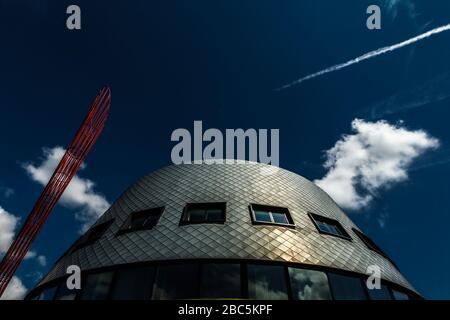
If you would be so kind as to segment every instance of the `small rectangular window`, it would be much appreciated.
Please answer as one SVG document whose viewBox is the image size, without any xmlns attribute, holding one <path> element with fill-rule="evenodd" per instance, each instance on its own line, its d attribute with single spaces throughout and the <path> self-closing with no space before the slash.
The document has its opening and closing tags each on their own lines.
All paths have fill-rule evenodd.
<svg viewBox="0 0 450 320">
<path fill-rule="evenodd" d="M 119 231 L 119 233 L 132 232 L 130 231 L 145 230 L 152 229 L 158 222 L 163 211 L 164 211 L 164 207 L 154 208 L 133 212 L 131 213 Z"/>
<path fill-rule="evenodd" d="M 346 232 L 342 225 L 336 220 L 326 217 L 311 213 L 309 213 L 309 215 L 314 224 L 320 233 L 331 235 L 349 240 L 351 240 L 351 239 L 350 235 Z"/>
<path fill-rule="evenodd" d="M 388 255 L 371 239 L 360 231 L 354 228 L 352 228 L 352 229 L 356 235 L 360 238 L 369 249 L 376 252 L 387 259 L 398 269 L 398 267 Z"/>
<path fill-rule="evenodd" d="M 93 243 L 103 236 L 103 235 L 115 219 L 111 219 L 111 220 L 104 222 L 92 227 L 89 231 L 78 240 L 74 248 L 74 250 L 76 250 Z"/>
<path fill-rule="evenodd" d="M 288 209 L 286 208 L 277 207 L 262 205 L 255 204 L 251 204 L 250 209 L 252 221 L 255 224 L 266 224 L 281 225 L 285 226 L 296 227 L 295 226 Z"/>
<path fill-rule="evenodd" d="M 212 223 L 224 223 L 225 221 L 226 203 L 188 203 L 185 208 L 179 225 L 189 224 Z"/>
</svg>

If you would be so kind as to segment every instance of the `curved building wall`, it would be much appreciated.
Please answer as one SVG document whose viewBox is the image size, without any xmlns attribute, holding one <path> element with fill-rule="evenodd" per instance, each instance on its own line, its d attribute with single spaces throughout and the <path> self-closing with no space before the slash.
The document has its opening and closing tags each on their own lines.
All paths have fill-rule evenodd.
<svg viewBox="0 0 450 320">
<path fill-rule="evenodd" d="M 99 239 L 87 245 L 73 247 L 59 260 L 38 286 L 44 286 L 48 283 L 65 275 L 67 265 L 79 265 L 83 271 L 135 263 L 204 259 L 213 260 L 217 259 L 254 260 L 286 263 L 343 270 L 364 275 L 369 265 L 379 265 L 382 279 L 415 292 L 413 288 L 390 260 L 372 249 L 352 230 L 358 228 L 324 191 L 308 180 L 294 173 L 268 165 L 252 163 L 232 164 L 190 164 L 165 167 L 141 178 L 124 193 L 98 221 L 96 225 L 109 221 L 111 223 Z M 187 203 L 209 203 L 226 203 L 226 218 L 225 223 L 179 224 Z M 249 208 L 251 204 L 288 208 L 294 226 L 253 224 Z M 118 232 L 133 212 L 158 207 L 165 208 L 153 229 L 122 233 Z M 320 233 L 311 218 L 310 213 L 338 221 L 349 235 L 348 239 Z"/>
</svg>

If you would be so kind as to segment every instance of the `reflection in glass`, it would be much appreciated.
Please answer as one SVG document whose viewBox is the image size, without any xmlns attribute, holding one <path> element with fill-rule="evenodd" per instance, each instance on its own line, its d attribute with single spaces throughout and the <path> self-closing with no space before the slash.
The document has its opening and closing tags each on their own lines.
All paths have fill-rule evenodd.
<svg viewBox="0 0 450 320">
<path fill-rule="evenodd" d="M 273 212 L 272 215 L 274 222 L 277 223 L 285 224 L 289 224 L 289 222 L 286 216 L 287 215 L 283 213 L 279 213 Z"/>
<path fill-rule="evenodd" d="M 40 295 L 39 296 L 39 300 L 52 300 L 55 294 L 57 287 L 53 287 L 42 291 Z"/>
<path fill-rule="evenodd" d="M 343 236 L 342 232 L 340 231 L 338 227 L 329 223 L 322 221 L 317 221 L 318 226 L 321 231 L 329 233 L 340 236 Z"/>
<path fill-rule="evenodd" d="M 189 221 L 193 222 L 197 222 L 206 221 L 206 210 L 202 209 L 193 209 L 189 211 Z"/>
<path fill-rule="evenodd" d="M 202 271 L 200 293 L 200 298 L 241 298 L 240 272 L 240 264 L 202 264 Z"/>
<path fill-rule="evenodd" d="M 156 278 L 153 293 L 153 299 L 159 300 L 174 299 L 190 299 L 198 297 L 199 269 L 198 264 L 185 264 L 181 265 L 162 265 L 157 268 Z"/>
<path fill-rule="evenodd" d="M 276 300 L 287 299 L 288 297 L 285 274 L 285 270 L 282 266 L 262 265 L 248 265 L 248 290 L 250 299 L 257 299 Z"/>
<path fill-rule="evenodd" d="M 382 286 L 378 289 L 369 289 L 368 287 L 368 292 L 371 300 L 392 300 L 389 290 L 386 285 L 380 285 Z"/>
<path fill-rule="evenodd" d="M 366 300 L 367 298 L 361 279 L 355 277 L 347 276 L 331 273 L 328 274 L 335 301 L 336 300 Z"/>
<path fill-rule="evenodd" d="M 292 296 L 294 300 L 330 300 L 331 298 L 330 291 L 326 274 L 323 272 L 313 270 L 309 270 L 296 268 L 288 268 L 292 292 Z"/>
<path fill-rule="evenodd" d="M 132 268 L 119 270 L 117 273 L 115 283 L 112 292 L 112 300 L 143 300 L 150 299 L 151 295 L 152 288 L 155 269 L 154 267 L 143 267 L 139 268 Z"/>
<path fill-rule="evenodd" d="M 394 290 L 392 290 L 393 294 L 395 300 L 409 300 L 409 296 L 404 293 Z"/>
<path fill-rule="evenodd" d="M 272 222 L 270 215 L 270 213 L 265 211 L 255 210 L 255 220 L 258 221 L 268 222 Z"/>
<path fill-rule="evenodd" d="M 129 230 L 136 229 L 136 230 L 143 229 L 150 229 L 154 227 L 157 223 L 159 219 L 163 209 L 161 208 L 155 208 L 146 210 L 132 213 L 131 212 L 129 226 L 125 228 Z"/>
<path fill-rule="evenodd" d="M 54 298 L 54 300 L 75 300 L 78 290 L 74 289 L 70 290 L 67 286 L 66 280 L 64 280 L 60 285 Z"/>
<path fill-rule="evenodd" d="M 208 210 L 207 211 L 207 220 L 210 221 L 215 221 L 222 220 L 223 218 L 223 210 L 219 209 L 210 209 Z"/>
<path fill-rule="evenodd" d="M 83 290 L 81 297 L 82 300 L 105 300 L 108 294 L 113 275 L 113 272 L 108 272 L 104 273 L 100 273 L 88 275 Z"/>
</svg>

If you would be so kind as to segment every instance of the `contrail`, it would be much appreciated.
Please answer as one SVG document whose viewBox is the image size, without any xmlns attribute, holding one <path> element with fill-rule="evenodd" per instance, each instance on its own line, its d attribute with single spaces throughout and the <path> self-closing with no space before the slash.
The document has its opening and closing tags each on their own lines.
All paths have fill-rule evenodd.
<svg viewBox="0 0 450 320">
<path fill-rule="evenodd" d="M 397 93 L 394 95 L 382 101 L 372 105 L 363 111 L 361 115 L 363 117 L 368 117 L 372 119 L 380 118 L 384 116 L 401 112 L 439 102 L 450 98 L 450 72 L 446 72 L 419 85 L 417 85 Z"/>
<path fill-rule="evenodd" d="M 445 31 L 450 30 L 450 24 L 449 24 L 436 28 L 404 41 L 393 45 L 380 48 L 343 63 L 335 65 L 312 74 L 308 75 L 283 86 L 275 90 L 279 91 L 301 83 L 308 80 L 321 76 L 328 73 L 334 72 L 358 63 L 362 61 L 370 59 L 386 53 L 391 52 L 404 47 L 412 44 L 427 38 L 431 36 Z"/>
</svg>

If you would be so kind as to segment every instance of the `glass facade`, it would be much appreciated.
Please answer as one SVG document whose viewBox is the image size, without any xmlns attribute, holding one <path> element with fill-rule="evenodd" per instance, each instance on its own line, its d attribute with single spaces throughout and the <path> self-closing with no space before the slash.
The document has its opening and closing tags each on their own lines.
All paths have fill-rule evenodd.
<svg viewBox="0 0 450 320">
<path fill-rule="evenodd" d="M 241 298 L 241 285 L 240 264 L 215 264 L 211 263 L 209 264 L 203 264 L 202 267 L 200 289 L 200 298 L 216 299 L 223 298 Z"/>
<path fill-rule="evenodd" d="M 197 289 L 199 281 L 199 268 L 198 264 L 182 264 L 180 265 L 163 265 L 158 267 L 153 291 L 153 299 L 158 300 L 186 299 L 198 297 L 198 291 Z"/>
<path fill-rule="evenodd" d="M 53 300 L 57 289 L 56 285 L 55 287 L 53 287 L 46 289 L 41 292 L 37 298 L 39 300 Z"/>
<path fill-rule="evenodd" d="M 335 300 L 367 300 L 367 296 L 363 285 L 363 281 L 359 278 L 351 276 L 330 273 L 328 274 L 333 295 Z"/>
<path fill-rule="evenodd" d="M 252 264 L 247 266 L 248 270 L 248 294 L 250 299 L 275 300 L 283 300 L 288 298 L 287 283 L 285 277 L 285 271 L 282 266 L 264 265 L 254 265 Z"/>
<path fill-rule="evenodd" d="M 408 295 L 392 288 L 383 283 L 380 289 L 369 290 L 365 285 L 365 276 L 351 276 L 338 273 L 310 269 L 283 264 L 239 261 L 200 261 L 196 262 L 153 264 L 122 268 L 112 271 L 91 273 L 84 276 L 81 290 L 68 290 L 63 279 L 61 283 L 38 292 L 28 297 L 29 299 L 50 300 L 103 300 L 107 299 L 118 300 L 145 300 L 152 299 L 156 300 L 179 299 L 222 299 L 301 300 L 392 300 L 390 299 L 402 300 L 411 299 Z"/>
<path fill-rule="evenodd" d="M 409 300 L 409 296 L 406 294 L 402 292 L 400 292 L 396 290 L 392 290 L 393 295 L 395 300 Z"/>
<path fill-rule="evenodd" d="M 72 289 L 73 290 L 69 289 L 68 288 L 65 281 L 63 281 L 58 288 L 58 289 L 54 298 L 54 300 L 75 300 L 77 293 L 80 290 Z"/>
<path fill-rule="evenodd" d="M 155 267 L 149 266 L 147 267 L 122 269 L 117 271 L 115 281 L 112 287 L 111 299 L 116 300 L 146 300 L 151 298 L 153 281 L 154 281 Z"/>
<path fill-rule="evenodd" d="M 288 268 L 289 274 L 292 293 L 292 299 L 297 300 L 331 300 L 331 295 L 327 276 L 324 272 L 290 267 Z"/>
<path fill-rule="evenodd" d="M 106 272 L 104 273 L 99 273 L 88 275 L 84 284 L 81 296 L 81 300 L 106 300 L 108 297 L 109 290 L 113 276 L 113 272 Z"/>
<path fill-rule="evenodd" d="M 368 289 L 369 296 L 371 300 L 392 300 L 392 298 L 388 288 L 386 285 L 381 285 L 380 289 Z"/>
</svg>

